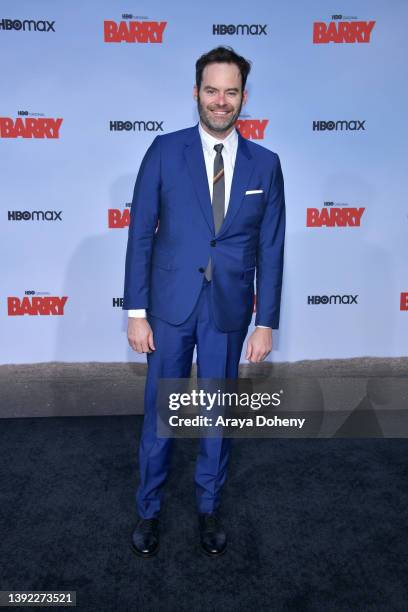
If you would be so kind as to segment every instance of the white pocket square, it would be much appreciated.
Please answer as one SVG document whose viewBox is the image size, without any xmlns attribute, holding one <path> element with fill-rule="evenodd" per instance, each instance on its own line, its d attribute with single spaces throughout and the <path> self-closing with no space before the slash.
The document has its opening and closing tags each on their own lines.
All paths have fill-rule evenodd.
<svg viewBox="0 0 408 612">
<path fill-rule="evenodd" d="M 245 195 L 250 195 L 254 194 L 263 193 L 263 192 L 262 188 L 261 190 L 249 190 L 245 192 Z"/>
</svg>

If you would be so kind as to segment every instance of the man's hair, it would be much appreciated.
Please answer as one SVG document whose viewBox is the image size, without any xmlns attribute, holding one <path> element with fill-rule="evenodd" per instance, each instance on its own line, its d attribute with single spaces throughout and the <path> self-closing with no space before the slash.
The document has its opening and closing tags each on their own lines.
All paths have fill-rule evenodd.
<svg viewBox="0 0 408 612">
<path fill-rule="evenodd" d="M 251 69 L 251 62 L 238 54 L 230 47 L 224 46 L 219 46 L 204 54 L 196 61 L 196 83 L 198 90 L 200 90 L 202 79 L 203 71 L 206 66 L 211 63 L 233 63 L 237 65 L 240 71 L 242 80 L 242 92 L 245 88 L 248 75 Z"/>
</svg>

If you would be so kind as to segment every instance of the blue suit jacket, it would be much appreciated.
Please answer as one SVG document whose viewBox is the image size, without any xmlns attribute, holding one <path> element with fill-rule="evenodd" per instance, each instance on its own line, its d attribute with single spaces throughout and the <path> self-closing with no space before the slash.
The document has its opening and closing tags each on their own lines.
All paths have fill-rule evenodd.
<svg viewBox="0 0 408 612">
<path fill-rule="evenodd" d="M 146 308 L 150 314 L 176 325 L 185 321 L 192 312 L 202 287 L 204 270 L 211 254 L 212 262 L 212 303 L 215 322 L 219 329 L 226 332 L 243 329 L 249 325 L 253 313 L 254 277 L 256 269 L 256 324 L 278 328 L 279 319 L 283 263 L 285 224 L 284 185 L 279 156 L 273 152 L 238 135 L 239 140 L 227 213 L 219 232 L 215 234 L 212 207 L 201 141 L 197 126 L 156 137 L 143 158 L 136 181 L 131 210 L 126 259 L 123 310 Z M 247 190 L 263 190 L 263 193 L 245 195 Z"/>
</svg>

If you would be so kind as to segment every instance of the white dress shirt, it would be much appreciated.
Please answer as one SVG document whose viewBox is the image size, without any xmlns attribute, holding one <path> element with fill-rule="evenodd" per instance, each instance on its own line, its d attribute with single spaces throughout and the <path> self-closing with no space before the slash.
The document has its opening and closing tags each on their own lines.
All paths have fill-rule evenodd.
<svg viewBox="0 0 408 612">
<path fill-rule="evenodd" d="M 234 128 L 225 139 L 221 140 L 214 137 L 203 129 L 200 121 L 198 128 L 202 144 L 206 169 L 211 201 L 212 201 L 213 191 L 214 160 L 216 155 L 214 147 L 217 144 L 223 144 L 223 148 L 221 152 L 223 158 L 224 170 L 225 198 L 225 214 L 227 212 L 230 196 L 234 167 L 238 145 L 238 133 Z M 133 309 L 128 311 L 128 317 L 146 318 L 146 309 Z M 257 327 L 267 327 L 258 325 Z"/>
</svg>

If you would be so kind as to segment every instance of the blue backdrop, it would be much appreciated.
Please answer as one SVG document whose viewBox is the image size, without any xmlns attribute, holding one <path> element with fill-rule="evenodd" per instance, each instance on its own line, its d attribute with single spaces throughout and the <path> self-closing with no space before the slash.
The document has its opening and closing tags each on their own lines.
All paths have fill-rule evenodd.
<svg viewBox="0 0 408 612">
<path fill-rule="evenodd" d="M 278 2 L 209 1 L 201 7 L 185 0 L 174 3 L 153 0 L 132 6 L 114 1 L 5 1 L 0 4 L 1 86 L 0 131 L 1 262 L 1 363 L 28 363 L 54 361 L 107 361 L 146 360 L 129 349 L 126 337 L 127 314 L 121 311 L 129 206 L 140 161 L 155 134 L 191 126 L 198 121 L 192 94 L 195 61 L 201 54 L 220 44 L 230 45 L 254 63 L 248 82 L 249 100 L 240 121 L 241 132 L 280 154 L 284 174 L 288 220 L 281 324 L 270 359 L 278 361 L 305 359 L 406 355 L 408 343 L 407 126 L 405 115 L 408 104 L 406 77 L 408 4 L 401 0 L 329 3 L 325 0 Z"/>
</svg>

